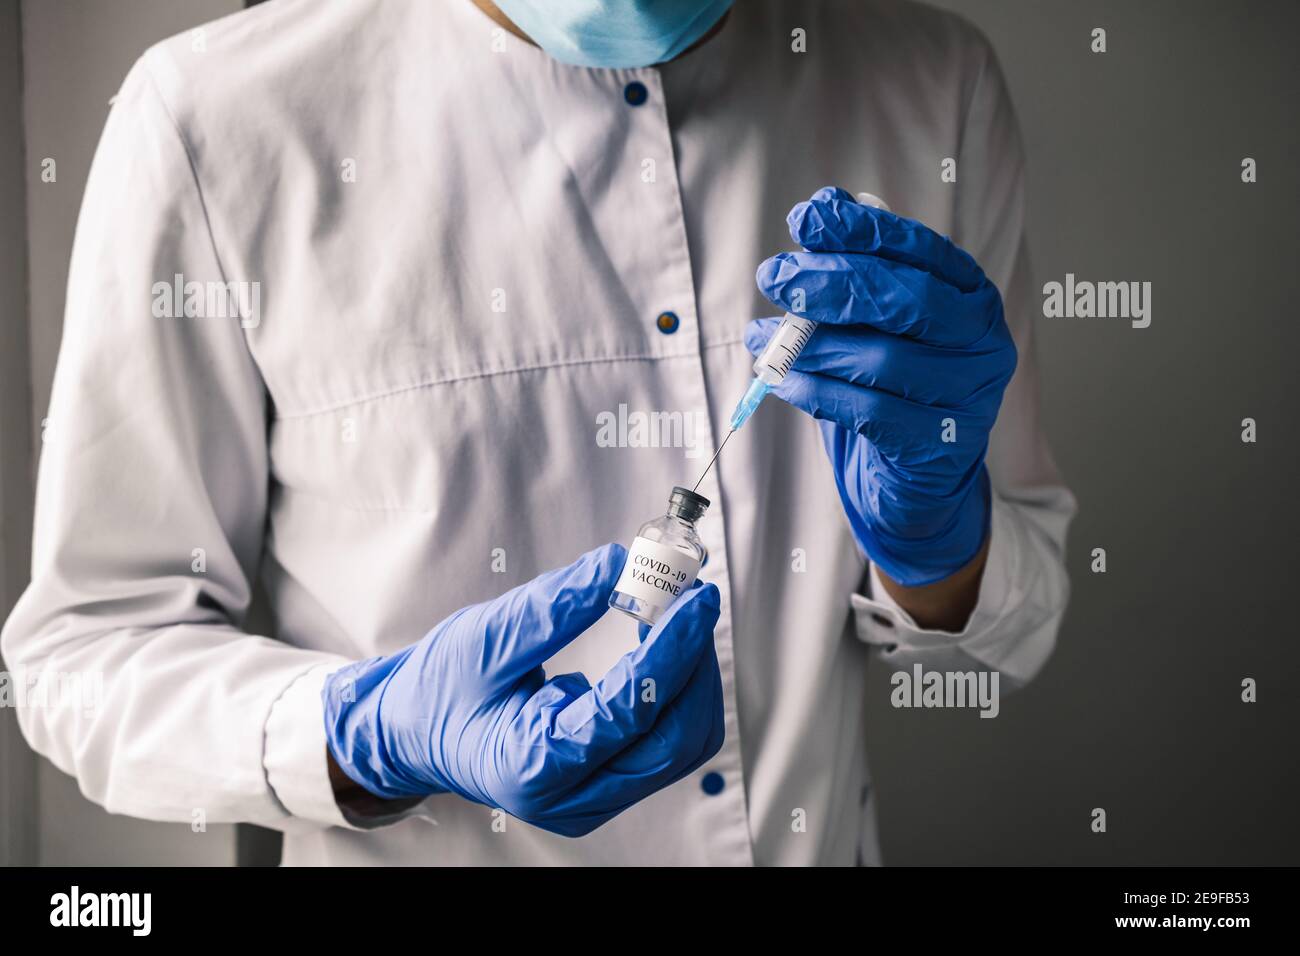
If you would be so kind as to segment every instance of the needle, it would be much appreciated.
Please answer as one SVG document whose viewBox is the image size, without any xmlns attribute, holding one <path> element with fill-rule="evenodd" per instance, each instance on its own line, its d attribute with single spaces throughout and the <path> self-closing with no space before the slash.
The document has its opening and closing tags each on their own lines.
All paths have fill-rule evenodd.
<svg viewBox="0 0 1300 956">
<path fill-rule="evenodd" d="M 695 492 L 699 485 L 707 474 L 717 459 L 721 451 L 736 429 L 732 428 L 719 446 L 713 457 L 709 461 L 699 478 L 691 490 Z"/>
</svg>

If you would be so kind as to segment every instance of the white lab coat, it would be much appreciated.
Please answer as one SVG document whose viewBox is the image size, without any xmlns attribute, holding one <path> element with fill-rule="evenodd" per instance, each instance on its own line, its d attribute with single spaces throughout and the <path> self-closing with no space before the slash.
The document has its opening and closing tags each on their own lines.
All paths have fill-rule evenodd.
<svg viewBox="0 0 1300 956">
<path fill-rule="evenodd" d="M 660 69 L 608 70 L 567 67 L 498 28 L 470 3 L 283 0 L 210 24 L 200 51 L 187 34 L 153 47 L 130 72 L 113 106 L 90 176 L 71 264 L 66 323 L 40 469 L 33 580 L 3 632 L 3 655 L 21 681 L 95 673 L 105 689 L 94 711 L 51 703 L 19 712 L 26 738 L 109 811 L 165 820 L 249 821 L 284 830 L 286 863 L 848 863 L 877 861 L 865 752 L 864 673 L 873 650 L 890 666 L 1001 670 L 1004 687 L 1031 679 L 1049 655 L 1068 594 L 1061 549 L 1074 502 L 1058 478 L 1039 428 L 1029 286 L 1023 247 L 1022 154 L 1012 108 L 988 43 L 958 17 L 905 3 L 743 1 L 707 45 Z M 962 635 L 925 632 L 875 590 L 844 518 L 814 422 L 773 398 L 731 442 L 700 491 L 714 502 L 699 527 L 711 556 L 701 575 L 722 589 L 716 640 L 725 691 L 726 744 L 707 766 L 580 840 L 556 837 L 448 794 L 425 801 L 418 815 L 379 827 L 345 822 L 329 793 L 319 695 L 325 673 L 349 660 L 397 651 L 461 606 L 490 598 L 662 514 L 671 485 L 693 481 L 749 378 L 744 323 L 776 312 L 754 290 L 756 264 L 790 245 L 784 219 L 790 207 L 827 183 L 877 194 L 968 248 L 1000 287 L 1021 355 L 987 459 L 996 489 L 990 555 L 976 612 Z M 157 288 L 179 273 L 187 281 L 260 283 L 257 321 L 158 316 Z M 613 612 L 551 664 L 596 677 L 637 639 L 631 621 Z M 276 621 L 273 637 L 245 633 L 245 618 L 259 574 Z M 633 426 L 622 447 L 607 447 L 610 419 Z M 697 430 L 672 447 L 672 412 Z M 655 412 L 661 428 L 637 434 L 635 416 Z M 940 181 L 943 159 L 957 160 L 958 183 Z M 647 87 L 643 106 L 624 100 L 630 82 Z M 725 784 L 714 796 L 700 787 L 709 772 Z M 791 50 L 794 29 L 805 30 L 807 53 Z M 678 316 L 671 334 L 655 322 L 665 310 Z"/>
</svg>

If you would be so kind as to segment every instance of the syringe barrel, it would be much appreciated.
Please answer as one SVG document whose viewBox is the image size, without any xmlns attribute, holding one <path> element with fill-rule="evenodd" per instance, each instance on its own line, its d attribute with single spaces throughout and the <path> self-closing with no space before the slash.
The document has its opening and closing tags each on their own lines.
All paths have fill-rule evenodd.
<svg viewBox="0 0 1300 956">
<path fill-rule="evenodd" d="M 782 381 L 816 328 L 816 322 L 787 312 L 780 325 L 753 365 L 753 371 L 756 377 L 769 385 L 775 385 Z"/>
</svg>

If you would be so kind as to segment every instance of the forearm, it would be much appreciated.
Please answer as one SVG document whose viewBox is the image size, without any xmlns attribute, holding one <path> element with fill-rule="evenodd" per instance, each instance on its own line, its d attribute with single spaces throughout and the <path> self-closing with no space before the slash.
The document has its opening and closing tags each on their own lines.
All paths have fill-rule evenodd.
<svg viewBox="0 0 1300 956">
<path fill-rule="evenodd" d="M 326 745 L 325 751 L 329 781 L 339 807 L 348 817 L 382 817 L 401 812 L 420 802 L 420 798 L 401 800 L 388 800 L 377 796 L 366 790 L 345 774 Z"/>
<path fill-rule="evenodd" d="M 966 565 L 947 578 L 934 583 L 917 587 L 907 587 L 896 582 L 879 568 L 879 579 L 890 596 L 921 628 L 957 633 L 963 630 L 978 602 L 981 581 L 989 550 L 989 542 L 987 538 L 978 554 Z"/>
</svg>

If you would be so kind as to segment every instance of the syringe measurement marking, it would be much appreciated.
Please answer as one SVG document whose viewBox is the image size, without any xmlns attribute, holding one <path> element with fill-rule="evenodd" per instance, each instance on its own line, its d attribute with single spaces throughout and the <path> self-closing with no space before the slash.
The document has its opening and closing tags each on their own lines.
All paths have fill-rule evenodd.
<svg viewBox="0 0 1300 956">
<path fill-rule="evenodd" d="M 793 348 L 783 343 L 777 343 L 777 348 L 785 352 L 787 357 L 781 364 L 774 364 L 769 362 L 769 366 L 778 372 L 783 377 L 787 375 L 794 361 L 809 339 L 811 334 L 802 328 L 796 328 L 795 342 Z"/>
</svg>

